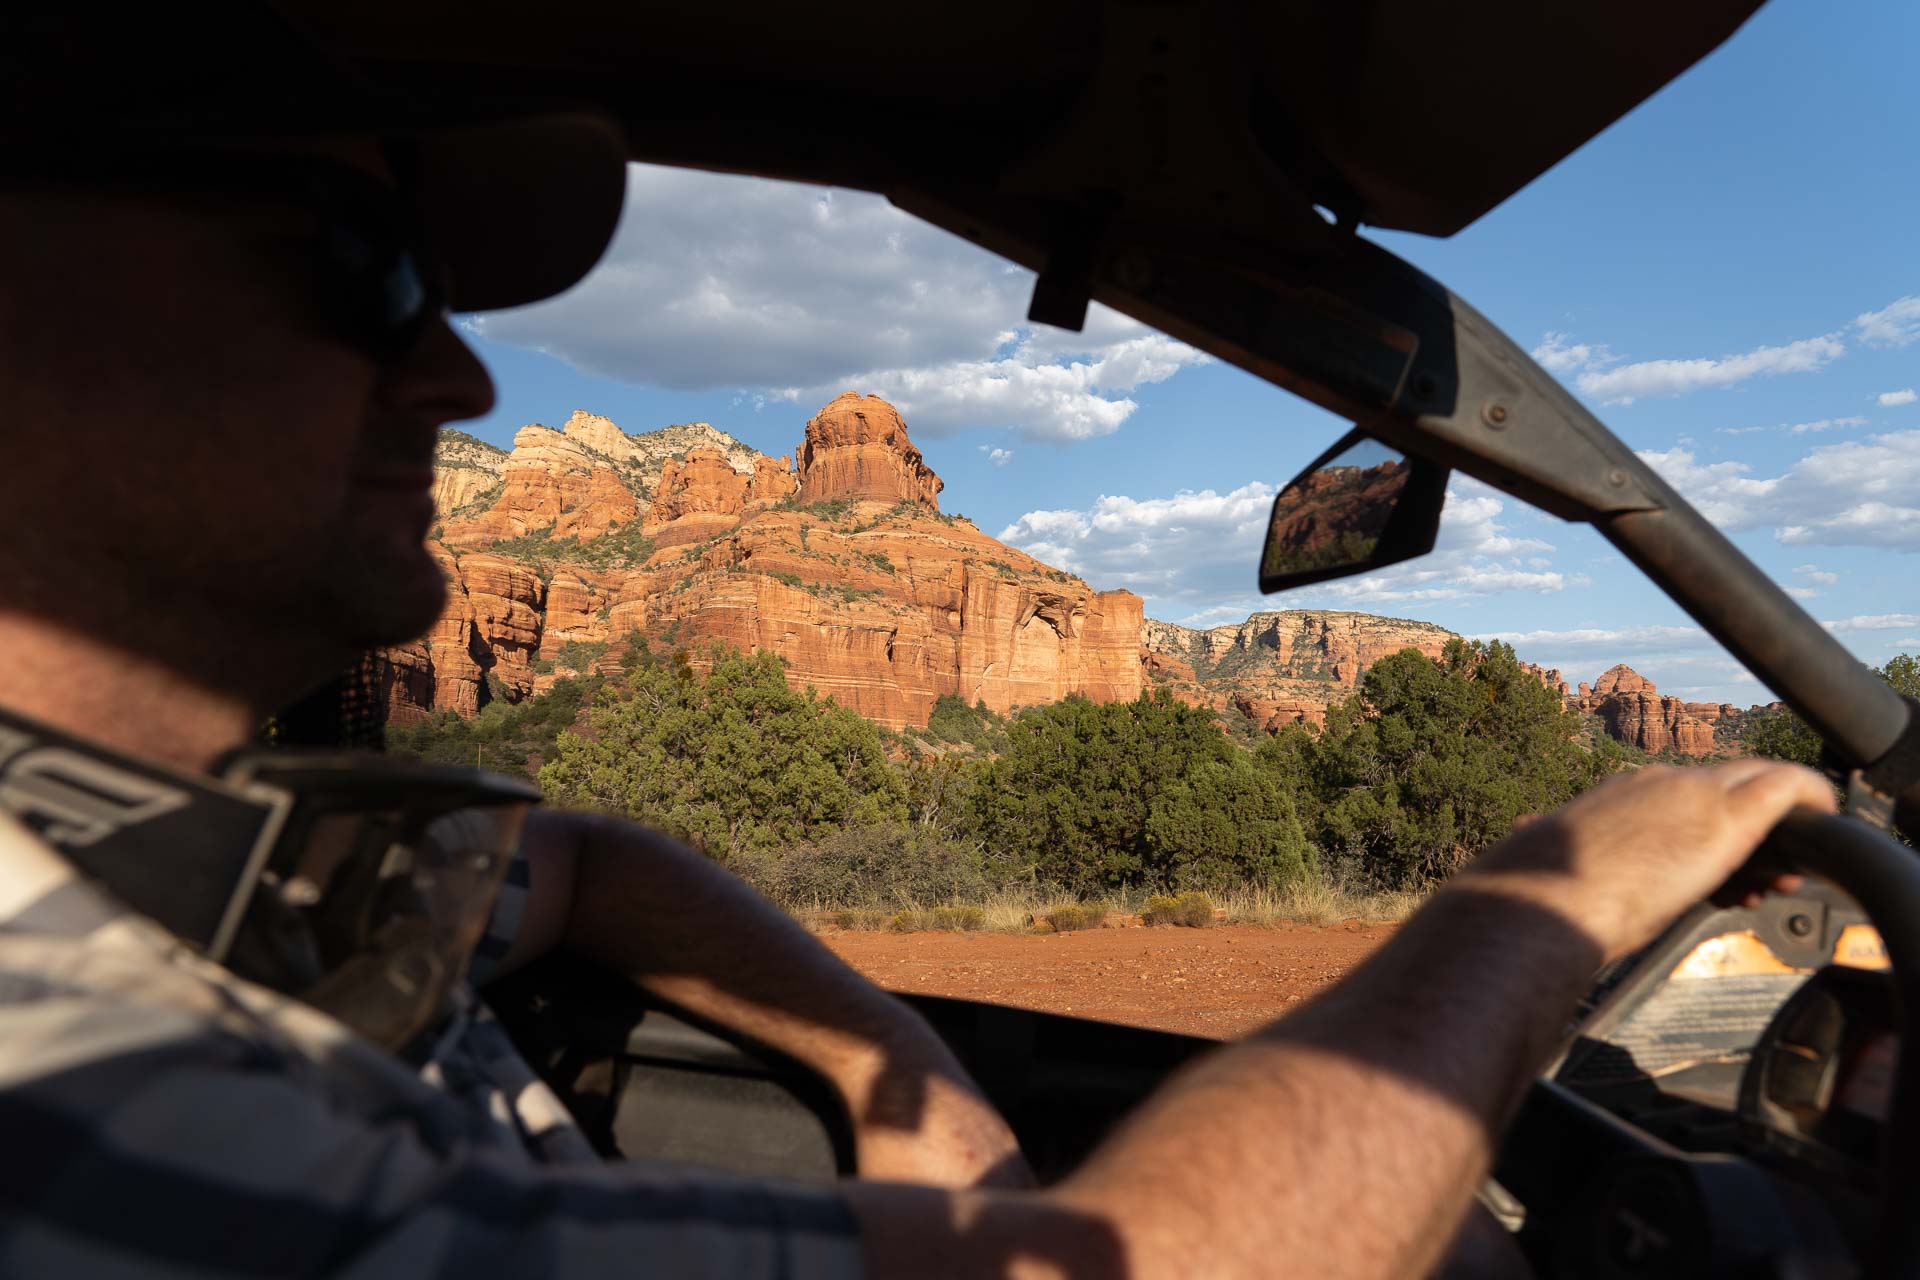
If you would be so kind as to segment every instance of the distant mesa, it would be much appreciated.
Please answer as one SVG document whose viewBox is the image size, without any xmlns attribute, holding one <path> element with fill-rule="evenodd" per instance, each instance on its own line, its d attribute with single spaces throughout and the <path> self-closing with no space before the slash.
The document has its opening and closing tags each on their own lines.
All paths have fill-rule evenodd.
<svg viewBox="0 0 1920 1280">
<path fill-rule="evenodd" d="M 1352 612 L 1320 610 L 1290 610 L 1256 613 L 1243 622 L 1200 631 L 1153 620 L 1146 621 L 1141 644 L 1150 684 L 1167 688 L 1184 701 L 1220 712 L 1235 710 L 1269 733 L 1288 723 L 1322 724 L 1327 706 L 1348 696 L 1374 661 L 1410 647 L 1437 659 L 1456 634 L 1433 624 Z"/>
</svg>

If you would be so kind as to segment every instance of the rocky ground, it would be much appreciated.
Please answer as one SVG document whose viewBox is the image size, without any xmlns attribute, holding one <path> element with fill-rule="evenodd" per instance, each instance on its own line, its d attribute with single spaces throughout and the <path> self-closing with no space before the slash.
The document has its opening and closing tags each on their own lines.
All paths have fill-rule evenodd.
<svg viewBox="0 0 1920 1280">
<path fill-rule="evenodd" d="M 1265 1024 L 1333 982 L 1391 935 L 1395 926 L 1350 924 L 1330 927 L 1312 926 L 1100 929 L 1060 934 L 829 932 L 822 938 L 839 956 L 876 983 L 892 990 L 966 998 L 1224 1039 L 1235 1037 Z"/>
</svg>

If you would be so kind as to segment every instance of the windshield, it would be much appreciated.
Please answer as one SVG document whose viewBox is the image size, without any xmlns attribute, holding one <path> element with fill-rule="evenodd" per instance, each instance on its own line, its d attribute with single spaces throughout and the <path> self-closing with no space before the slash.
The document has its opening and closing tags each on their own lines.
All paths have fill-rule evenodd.
<svg viewBox="0 0 1920 1280">
<path fill-rule="evenodd" d="M 1349 424 L 1097 304 L 1078 334 L 1025 321 L 1033 276 L 864 194 L 636 165 L 621 235 L 597 273 L 559 300 L 461 321 L 502 388 L 499 409 L 442 437 L 433 546 L 456 590 L 448 617 L 426 641 L 389 655 L 396 746 L 537 777 L 553 799 L 615 808 L 689 839 L 828 931 L 870 932 L 881 979 L 1035 1001 L 1024 960 L 982 967 L 934 938 L 984 928 L 1030 938 L 1160 920 L 1356 922 L 1358 940 L 1520 819 L 1621 768 L 1759 752 L 1812 760 L 1818 743 L 1735 658 L 1597 537 L 1456 472 L 1431 556 L 1266 599 L 1252 586 L 1276 493 Z M 1634 116 L 1454 242 L 1377 236 L 1471 297 L 1855 654 L 1912 693 L 1920 619 L 1903 564 L 1920 545 L 1920 405 L 1910 384 L 1920 322 L 1901 172 L 1870 162 L 1903 144 L 1880 102 L 1911 98 L 1911 83 L 1805 11 L 1771 7 L 1677 90 L 1658 120 Z M 1160 972 L 1135 953 L 1091 950 L 1060 1002 L 1089 1012 L 1140 983 L 1128 1017 L 1171 1006 L 1188 1029 L 1240 1029 L 1199 1018 L 1249 974 L 1295 969 L 1286 956 L 1238 969 L 1174 949 Z M 1329 463 L 1325 518 L 1299 521 L 1298 555 L 1379 536 L 1344 494 L 1388 475 L 1390 454 L 1373 444 Z M 1814 113 L 1791 95 L 1741 91 L 1810 42 L 1865 69 Z M 1732 133 L 1809 142 L 1756 166 L 1739 145 L 1691 146 L 1736 99 L 1765 117 Z M 1805 193 L 1869 183 L 1887 198 L 1846 203 L 1846 234 L 1806 233 Z M 1690 205 L 1653 197 L 1663 156 L 1686 162 Z M 1467 707 L 1502 707 L 1498 729 L 1467 728 Z M 777 706 L 778 733 L 742 710 Z"/>
</svg>

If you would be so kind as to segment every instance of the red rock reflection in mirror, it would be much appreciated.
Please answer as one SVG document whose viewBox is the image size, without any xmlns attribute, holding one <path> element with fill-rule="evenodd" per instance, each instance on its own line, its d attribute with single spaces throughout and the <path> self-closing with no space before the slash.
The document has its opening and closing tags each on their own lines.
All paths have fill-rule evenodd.
<svg viewBox="0 0 1920 1280">
<path fill-rule="evenodd" d="M 1370 466 L 1346 465 L 1340 460 L 1298 478 L 1276 497 L 1263 558 L 1263 575 L 1271 577 L 1366 564 L 1373 555 L 1389 519 L 1409 479 L 1412 467 L 1405 459 L 1392 457 Z M 1342 455 L 1342 460 L 1378 450 L 1365 446 Z"/>
</svg>

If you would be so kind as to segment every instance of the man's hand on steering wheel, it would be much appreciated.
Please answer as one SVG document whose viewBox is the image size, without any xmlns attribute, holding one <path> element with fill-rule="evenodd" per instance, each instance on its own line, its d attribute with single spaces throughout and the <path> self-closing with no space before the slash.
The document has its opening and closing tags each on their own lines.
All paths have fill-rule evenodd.
<svg viewBox="0 0 1920 1280">
<path fill-rule="evenodd" d="M 1560 809 L 1527 825 L 1479 859 L 1455 881 L 1461 886 L 1508 894 L 1545 905 L 1586 930 L 1611 960 L 1641 947 L 1686 908 L 1715 894 L 1743 864 L 1779 820 L 1796 807 L 1831 813 L 1835 807 L 1833 788 L 1822 776 L 1801 766 L 1756 759 L 1742 759 L 1711 767 L 1649 766 L 1608 780 Z"/>
</svg>

